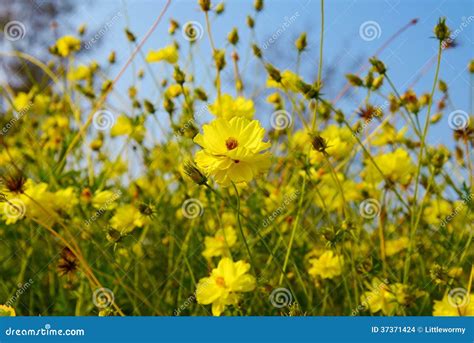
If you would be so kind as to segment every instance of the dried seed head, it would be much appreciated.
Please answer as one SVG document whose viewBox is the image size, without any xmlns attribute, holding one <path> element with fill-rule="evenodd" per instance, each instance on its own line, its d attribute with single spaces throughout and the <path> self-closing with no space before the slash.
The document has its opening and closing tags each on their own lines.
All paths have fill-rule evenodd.
<svg viewBox="0 0 474 343">
<path fill-rule="evenodd" d="M 329 147 L 326 140 L 324 138 L 319 135 L 314 134 L 312 137 L 311 142 L 315 150 L 321 153 L 326 154 L 326 149 Z"/>
<path fill-rule="evenodd" d="M 27 180 L 26 179 L 22 174 L 19 173 L 14 175 L 8 176 L 5 179 L 5 185 L 8 190 L 13 193 L 17 193 L 20 194 L 24 193 L 24 187 Z"/>
</svg>

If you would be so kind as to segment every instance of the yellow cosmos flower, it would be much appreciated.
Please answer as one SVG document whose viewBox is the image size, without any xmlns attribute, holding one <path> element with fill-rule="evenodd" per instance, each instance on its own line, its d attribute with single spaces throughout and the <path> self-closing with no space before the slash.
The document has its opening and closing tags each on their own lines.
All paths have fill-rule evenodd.
<svg viewBox="0 0 474 343">
<path fill-rule="evenodd" d="M 0 305 L 0 317 L 5 316 L 16 316 L 16 312 L 15 311 L 12 307 L 4 305 Z"/>
<path fill-rule="evenodd" d="M 81 47 L 81 41 L 77 38 L 73 36 L 69 35 L 67 35 L 58 39 L 56 43 L 56 47 L 58 52 L 60 56 L 65 57 L 69 56 L 72 52 L 77 51 L 79 51 Z"/>
<path fill-rule="evenodd" d="M 320 136 L 326 140 L 328 146 L 326 149 L 326 151 L 332 159 L 341 160 L 347 158 L 353 149 L 356 144 L 356 141 L 351 132 L 347 127 L 340 127 L 336 125 L 330 125 L 320 132 Z M 324 160 L 324 156 L 319 152 L 314 149 L 311 149 L 310 160 L 312 164 L 320 164 Z M 305 142 L 311 142 L 310 136 L 306 133 Z M 306 143 L 304 146 L 305 147 L 309 146 Z"/>
<path fill-rule="evenodd" d="M 165 92 L 165 95 L 171 98 L 173 98 L 177 97 L 182 94 L 182 89 L 181 85 L 177 84 L 173 84 L 168 87 Z"/>
<path fill-rule="evenodd" d="M 106 191 L 100 191 L 94 194 L 94 196 L 92 199 L 92 206 L 97 209 L 109 210 L 114 209 L 117 205 L 115 201 L 117 200 L 121 193 L 120 191 L 116 192 L 113 192 L 109 190 L 104 190 Z"/>
<path fill-rule="evenodd" d="M 228 186 L 232 182 L 236 183 L 249 182 L 255 177 L 264 172 L 270 166 L 270 153 L 265 151 L 270 147 L 270 143 L 262 141 L 265 132 L 257 120 L 251 121 L 243 117 L 234 117 L 229 121 L 222 119 L 217 119 L 207 125 L 203 125 L 203 134 L 197 134 L 194 141 L 204 149 L 197 153 L 195 159 L 199 168 L 209 175 L 212 175 L 219 184 L 223 186 Z"/>
<path fill-rule="evenodd" d="M 408 131 L 408 127 L 404 127 L 400 129 L 397 129 L 392 125 L 388 123 L 382 126 L 382 132 L 378 133 L 370 142 L 375 146 L 384 146 L 388 144 L 393 144 L 402 142 L 407 131 Z"/>
<path fill-rule="evenodd" d="M 397 303 L 397 298 L 394 292 L 390 288 L 390 286 L 376 278 L 374 278 L 371 285 L 370 290 L 365 292 L 361 297 L 361 303 L 368 307 L 371 313 L 375 313 L 381 311 L 386 315 L 392 315 L 396 309 Z"/>
<path fill-rule="evenodd" d="M 386 252 L 386 256 L 391 256 L 397 254 L 408 247 L 409 239 L 409 238 L 404 236 L 397 239 L 391 240 L 386 241 L 386 247 L 385 245 Z"/>
<path fill-rule="evenodd" d="M 267 80 L 266 85 L 269 88 L 277 88 L 290 91 L 297 92 L 299 91 L 297 85 L 301 80 L 301 79 L 298 75 L 293 72 L 289 70 L 284 70 L 281 74 L 281 83 L 276 82 L 276 81 L 269 77 Z"/>
<path fill-rule="evenodd" d="M 223 258 L 215 269 L 212 270 L 210 277 L 202 278 L 197 285 L 196 297 L 199 304 L 212 304 L 212 314 L 219 317 L 227 305 L 236 305 L 239 300 L 241 292 L 249 292 L 255 289 L 256 281 L 254 277 L 248 273 L 251 266 L 243 261 L 234 262 L 229 258 Z"/>
<path fill-rule="evenodd" d="M 45 224 L 49 224 L 53 225 L 60 217 L 59 213 L 71 213 L 74 207 L 78 203 L 78 199 L 72 187 L 65 188 L 55 192 L 48 191 L 48 185 L 44 183 L 35 184 L 32 180 L 28 179 L 25 184 L 23 194 L 16 194 L 3 190 L 2 191 L 8 201 L 0 202 L 0 215 L 7 225 L 13 224 L 25 218 L 33 218 Z"/>
<path fill-rule="evenodd" d="M 219 229 L 213 237 L 209 236 L 205 237 L 205 249 L 202 254 L 204 257 L 209 258 L 217 256 L 229 256 L 230 253 L 229 248 L 235 244 L 237 240 L 237 236 L 235 230 L 230 226 L 223 229 Z"/>
<path fill-rule="evenodd" d="M 151 63 L 154 62 L 158 62 L 163 61 L 167 62 L 171 64 L 175 64 L 178 61 L 179 57 L 177 47 L 173 44 L 158 50 L 148 52 L 147 56 L 146 57 L 146 61 Z"/>
<path fill-rule="evenodd" d="M 310 173 L 311 177 L 318 185 L 319 195 L 314 197 L 317 206 L 328 211 L 342 211 L 345 205 L 343 199 L 347 202 L 361 200 L 362 198 L 360 190 L 361 186 L 352 180 L 347 180 L 343 173 L 337 173 L 337 177 L 341 186 L 344 191 L 344 198 L 342 198 L 339 188 L 333 176 L 328 172 L 321 169 L 318 172 L 311 168 Z"/>
<path fill-rule="evenodd" d="M 452 297 L 450 298 L 449 294 L 445 294 L 442 300 L 435 300 L 433 308 L 433 316 L 474 316 L 474 294 L 470 294 L 470 296 L 466 294 L 462 297 L 458 299 L 461 303 L 456 303 L 456 299 Z"/>
<path fill-rule="evenodd" d="M 443 199 L 437 199 L 435 200 L 431 200 L 424 210 L 423 215 L 424 219 L 428 224 L 436 226 L 446 225 L 446 219 L 449 215 L 453 213 L 453 207 L 450 202 Z"/>
<path fill-rule="evenodd" d="M 342 274 L 342 268 L 344 264 L 344 260 L 343 256 L 335 255 L 333 251 L 329 250 L 323 253 L 319 258 L 312 259 L 309 261 L 312 266 L 309 270 L 309 274 L 314 277 L 319 276 L 324 279 L 328 278 L 331 279 Z"/>
<path fill-rule="evenodd" d="M 69 128 L 69 119 L 63 115 L 53 115 L 55 116 L 48 117 L 43 123 L 41 127 L 43 132 L 41 138 L 44 142 L 44 146 L 46 149 L 57 150 L 61 147 L 63 142 L 65 138 L 65 133 Z"/>
<path fill-rule="evenodd" d="M 125 135 L 129 135 L 138 142 L 142 142 L 145 136 L 145 127 L 139 122 L 135 122 L 130 118 L 124 115 L 120 115 L 117 121 L 111 130 L 111 136 L 113 137 Z"/>
<path fill-rule="evenodd" d="M 214 103 L 209 106 L 209 111 L 217 117 L 222 118 L 229 120 L 234 117 L 244 117 L 250 119 L 252 119 L 255 113 L 255 110 L 253 101 L 242 97 L 233 98 L 230 94 L 223 94 L 220 98 L 216 99 Z"/>
<path fill-rule="evenodd" d="M 399 183 L 403 185 L 407 185 L 415 174 L 416 170 L 416 166 L 414 165 L 408 152 L 401 148 L 394 150 L 396 151 L 380 155 L 374 157 L 375 162 L 388 180 L 394 183 Z M 384 179 L 371 161 L 367 161 L 367 167 L 363 173 L 364 178 L 369 182 L 374 183 L 379 183 Z"/>
<path fill-rule="evenodd" d="M 85 65 L 80 65 L 76 67 L 71 69 L 68 74 L 68 79 L 73 81 L 86 80 L 91 75 L 91 71 L 90 68 Z"/>
<path fill-rule="evenodd" d="M 131 205 L 125 205 L 120 207 L 116 210 L 115 215 L 110 219 L 110 225 L 115 229 L 123 234 L 131 233 L 136 227 L 140 228 L 144 226 L 148 222 L 148 218 L 143 215 L 135 206 Z"/>
</svg>

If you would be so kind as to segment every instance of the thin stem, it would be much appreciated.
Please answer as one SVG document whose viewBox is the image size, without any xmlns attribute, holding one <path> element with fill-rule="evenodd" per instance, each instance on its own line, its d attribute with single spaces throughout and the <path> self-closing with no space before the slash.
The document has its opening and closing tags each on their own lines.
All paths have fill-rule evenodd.
<svg viewBox="0 0 474 343">
<path fill-rule="evenodd" d="M 426 143 L 426 139 L 429 127 L 434 94 L 435 92 L 438 80 L 440 68 L 442 52 L 442 41 L 439 42 L 437 64 L 435 75 L 429 100 L 428 105 L 427 115 L 425 121 L 423 132 L 421 139 L 419 159 L 415 180 L 415 188 L 413 200 L 413 209 L 412 214 L 416 213 L 418 191 L 419 189 L 419 180 L 421 173 L 421 169 L 423 161 L 423 156 Z M 415 217 L 411 216 L 411 228 L 409 244 L 404 268 L 404 275 L 403 282 L 406 283 L 408 278 L 410 266 L 411 253 L 413 248 L 413 241 L 416 230 L 418 223 L 414 224 Z M 423 208 L 424 198 L 421 204 L 420 203 L 420 208 Z"/>
<path fill-rule="evenodd" d="M 206 11 L 205 13 L 206 27 L 210 43 L 214 59 L 216 56 L 217 51 L 213 38 L 210 23 L 208 12 Z M 221 86 L 220 71 L 217 65 L 216 66 L 216 85 L 218 96 L 218 103 L 220 103 L 221 95 Z"/>
<path fill-rule="evenodd" d="M 239 230 L 243 241 L 247 251 L 251 265 L 255 275 L 257 274 L 256 266 L 249 246 L 242 227 L 240 217 L 240 196 L 237 188 L 235 184 L 235 183 L 232 182 L 233 187 L 236 193 L 237 201 L 236 214 Z"/>
<path fill-rule="evenodd" d="M 283 281 L 284 275 L 286 271 L 287 266 L 291 252 L 297 227 L 298 227 L 299 222 L 301 214 L 301 210 L 306 186 L 306 174 L 304 174 L 303 177 L 303 181 L 301 189 L 301 194 L 296 217 L 292 230 L 290 238 L 290 242 L 286 253 L 282 270 L 279 281 L 280 286 L 281 285 Z"/>
</svg>

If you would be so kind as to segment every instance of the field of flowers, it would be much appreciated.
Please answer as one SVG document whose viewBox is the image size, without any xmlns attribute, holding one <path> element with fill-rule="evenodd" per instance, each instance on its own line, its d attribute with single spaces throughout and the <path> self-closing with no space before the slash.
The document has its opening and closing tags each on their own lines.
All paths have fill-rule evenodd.
<svg viewBox="0 0 474 343">
<path fill-rule="evenodd" d="M 256 0 L 246 22 L 228 33 L 226 45 L 216 45 L 214 23 L 231 18 L 223 3 L 201 0 L 191 2 L 200 12 L 203 24 L 161 20 L 170 2 L 159 2 L 156 25 L 169 25 L 169 37 L 162 37 L 155 51 L 141 49 L 148 36 L 139 37 L 129 28 L 124 30 L 123 41 L 130 45 L 131 56 L 122 56 L 119 75 L 108 74 L 108 68 L 119 63 L 113 50 L 107 60 L 81 64 L 75 58 L 86 45 L 87 26 L 60 36 L 49 48 L 48 61 L 41 60 L 26 52 L 0 51 L 0 58 L 15 58 L 42 71 L 28 90 L 18 91 L 5 82 L 0 85 L 0 315 L 242 316 L 253 315 L 317 316 L 414 315 L 474 316 L 473 171 L 474 120 L 471 113 L 458 109 L 451 99 L 449 86 L 440 76 L 445 52 L 456 47 L 445 18 L 433 22 L 425 43 L 438 50 L 433 65 L 423 76 L 433 85 L 422 93 L 395 87 L 391 66 L 374 54 L 361 69 L 346 75 L 347 84 L 335 99 L 326 92 L 323 71 L 325 45 L 324 19 L 315 24 L 317 77 L 311 81 L 297 71 L 310 41 L 303 31 L 288 49 L 297 68 L 279 69 L 256 41 L 241 41 L 239 33 L 254 30 L 260 14 L 273 4 Z M 237 46 L 244 47 L 260 67 L 258 78 L 266 78 L 264 91 L 255 94 L 243 75 Z M 211 46 L 204 54 L 213 85 L 209 86 L 193 70 L 194 52 L 204 40 Z M 450 145 L 430 144 L 430 128 L 449 122 Z M 126 94 L 119 94 L 116 85 L 132 61 L 140 66 Z M 6 24 L 3 38 L 13 40 L 24 34 L 20 21 Z M 153 79 L 157 96 L 145 99 L 140 91 L 143 78 Z M 349 90 L 363 96 L 362 104 L 355 100 L 351 108 L 337 103 Z M 474 60 L 467 55 L 465 77 L 474 83 Z M 321 19 L 332 2 L 321 0 Z M 261 112 L 256 99 L 267 104 Z M 225 83 L 231 74 L 231 88 Z"/>
</svg>

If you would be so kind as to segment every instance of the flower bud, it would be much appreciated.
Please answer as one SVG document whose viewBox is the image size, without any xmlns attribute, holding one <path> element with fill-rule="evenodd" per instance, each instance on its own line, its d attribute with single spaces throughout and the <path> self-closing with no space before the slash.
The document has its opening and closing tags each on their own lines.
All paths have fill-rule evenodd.
<svg viewBox="0 0 474 343">
<path fill-rule="evenodd" d="M 235 46 L 238 42 L 239 41 L 239 37 L 238 33 L 237 28 L 233 28 L 231 32 L 229 33 L 227 38 L 228 38 L 229 43 Z"/>
<path fill-rule="evenodd" d="M 445 81 L 441 80 L 439 80 L 438 85 L 439 90 L 444 93 L 446 93 L 448 89 L 448 87 Z"/>
<path fill-rule="evenodd" d="M 264 65 L 266 69 L 268 74 L 269 74 L 270 78 L 279 83 L 281 83 L 281 75 L 280 71 L 270 64 L 268 63 Z"/>
<path fill-rule="evenodd" d="M 184 84 L 185 80 L 185 75 L 183 71 L 177 66 L 175 66 L 174 70 L 173 77 L 177 84 L 181 85 L 182 86 Z"/>
<path fill-rule="evenodd" d="M 304 31 L 297 39 L 295 42 L 295 45 L 299 53 L 305 50 L 307 46 L 307 35 Z"/>
<path fill-rule="evenodd" d="M 202 11 L 207 12 L 210 10 L 211 5 L 211 1 L 209 0 L 198 0 L 198 2 L 202 10 Z"/>
<path fill-rule="evenodd" d="M 225 9 L 225 6 L 223 2 L 222 2 L 217 5 L 216 4 L 215 11 L 217 15 L 219 15 L 223 13 Z"/>
<path fill-rule="evenodd" d="M 384 63 L 377 58 L 375 57 L 373 57 L 369 59 L 370 62 L 373 67 L 373 69 L 382 75 L 386 73 L 386 67 Z"/>
<path fill-rule="evenodd" d="M 179 27 L 179 26 L 178 22 L 172 19 L 170 19 L 170 25 L 168 31 L 170 35 L 173 35 L 175 33 L 176 29 L 180 28 Z"/>
<path fill-rule="evenodd" d="M 254 28 L 255 23 L 253 18 L 251 16 L 247 16 L 247 26 L 250 28 Z"/>
<path fill-rule="evenodd" d="M 358 87 L 363 86 L 363 81 L 359 76 L 352 74 L 347 74 L 346 77 L 349 83 L 354 86 Z"/>
<path fill-rule="evenodd" d="M 197 184 L 199 185 L 203 185 L 207 183 L 207 177 L 191 162 L 186 162 L 184 166 L 184 171 L 187 176 Z"/>
<path fill-rule="evenodd" d="M 144 102 L 144 107 L 147 112 L 151 114 L 155 113 L 156 110 L 154 106 L 149 100 L 145 99 Z"/>
<path fill-rule="evenodd" d="M 225 68 L 226 63 L 225 56 L 225 50 L 216 50 L 214 54 L 214 60 L 216 67 L 219 71 Z"/>
<path fill-rule="evenodd" d="M 260 59 L 262 58 L 262 53 L 261 49 L 257 46 L 258 45 L 252 44 L 252 49 L 255 56 Z"/>
<path fill-rule="evenodd" d="M 136 40 L 136 38 L 134 34 L 127 28 L 125 29 L 125 33 L 127 37 L 127 39 L 131 42 L 135 42 Z"/>
<path fill-rule="evenodd" d="M 116 55 L 115 51 L 113 51 L 109 54 L 108 58 L 108 62 L 111 64 L 114 64 L 116 61 Z"/>
<path fill-rule="evenodd" d="M 255 0 L 254 5 L 255 10 L 258 12 L 260 12 L 263 8 L 263 0 Z"/>
</svg>

